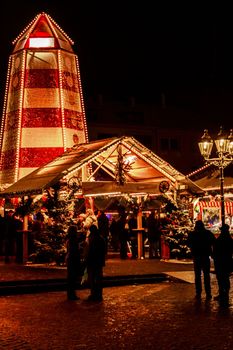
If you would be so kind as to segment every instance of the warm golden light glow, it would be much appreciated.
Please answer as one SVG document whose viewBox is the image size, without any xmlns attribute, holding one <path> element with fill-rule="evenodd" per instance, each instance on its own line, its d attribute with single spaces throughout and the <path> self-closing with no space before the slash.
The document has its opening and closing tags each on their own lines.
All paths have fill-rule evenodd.
<svg viewBox="0 0 233 350">
<path fill-rule="evenodd" d="M 29 41 L 29 47 L 32 48 L 50 48 L 48 47 L 52 48 L 55 47 L 55 42 L 54 38 L 30 38 Z"/>
<path fill-rule="evenodd" d="M 132 155 L 133 156 L 129 156 L 125 157 L 126 162 L 130 162 L 129 163 L 133 162 L 138 158 L 136 156 Z"/>
<path fill-rule="evenodd" d="M 123 194 L 120 192 L 102 192 L 104 193 L 99 193 L 87 194 L 83 194 L 84 197 L 94 197 L 107 195 L 110 196 L 120 196 Z"/>
<path fill-rule="evenodd" d="M 88 132 L 85 113 L 84 101 L 82 91 L 82 89 L 80 88 L 80 95 L 81 103 L 83 114 L 84 131 L 85 133 L 85 142 L 88 142 Z M 79 87 L 80 87 L 82 86 L 81 81 L 81 79 L 79 65 L 77 54 L 75 57 L 76 61 L 76 65 L 78 77 Z"/>
<path fill-rule="evenodd" d="M 62 125 L 62 129 L 63 141 L 64 151 L 68 150 L 67 149 L 67 142 L 65 129 L 65 125 L 64 108 L 64 100 L 62 84 L 62 69 L 61 56 L 61 52 L 59 49 L 58 54 L 58 62 L 59 80 L 59 87 L 60 87 L 59 91 L 60 97 L 61 109 Z"/>
</svg>

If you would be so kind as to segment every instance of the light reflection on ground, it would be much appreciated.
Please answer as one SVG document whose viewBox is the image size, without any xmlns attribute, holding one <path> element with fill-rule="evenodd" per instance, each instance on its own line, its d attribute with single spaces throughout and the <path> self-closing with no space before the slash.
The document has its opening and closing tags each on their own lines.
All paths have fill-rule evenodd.
<svg viewBox="0 0 233 350">
<path fill-rule="evenodd" d="M 196 303 L 193 298 L 194 294 L 194 285 L 186 283 L 162 283 L 158 284 L 104 288 L 104 302 L 97 304 L 84 301 L 88 294 L 87 290 L 78 291 L 82 301 L 72 302 L 67 302 L 65 292 L 56 292 L 4 297 L 0 297 L 0 348 L 33 349 L 37 350 L 50 349 L 99 349 L 103 350 L 108 349 L 156 349 L 160 350 L 191 349 L 218 350 L 233 348 L 232 330 L 233 318 L 233 307 L 226 309 L 220 309 L 216 301 L 205 302 L 204 295 L 201 303 Z M 217 291 L 216 282 L 212 280 L 214 295 Z"/>
</svg>

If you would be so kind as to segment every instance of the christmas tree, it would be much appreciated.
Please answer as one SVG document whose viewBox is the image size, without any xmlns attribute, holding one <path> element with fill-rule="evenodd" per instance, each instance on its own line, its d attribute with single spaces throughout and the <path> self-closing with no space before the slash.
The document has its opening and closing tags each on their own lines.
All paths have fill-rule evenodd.
<svg viewBox="0 0 233 350">
<path fill-rule="evenodd" d="M 166 206 L 168 220 L 164 232 L 164 238 L 165 242 L 169 245 L 170 253 L 170 258 L 183 259 L 187 259 L 191 258 L 191 251 L 189 245 L 188 239 L 190 231 L 193 230 L 193 224 L 188 211 L 185 204 L 179 201 L 176 206 L 170 204 Z"/>
</svg>

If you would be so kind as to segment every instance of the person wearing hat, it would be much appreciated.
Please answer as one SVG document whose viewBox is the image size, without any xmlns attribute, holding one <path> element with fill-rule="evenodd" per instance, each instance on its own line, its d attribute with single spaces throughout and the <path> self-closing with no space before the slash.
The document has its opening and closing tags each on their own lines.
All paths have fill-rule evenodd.
<svg viewBox="0 0 233 350">
<path fill-rule="evenodd" d="M 232 263 L 233 245 L 233 241 L 230 234 L 229 229 L 229 225 L 225 224 L 220 228 L 221 232 L 214 245 L 214 261 L 216 276 L 218 284 L 219 294 L 214 299 L 219 301 L 220 305 L 225 306 L 229 305 L 230 278 L 230 274 L 232 270 Z"/>
</svg>

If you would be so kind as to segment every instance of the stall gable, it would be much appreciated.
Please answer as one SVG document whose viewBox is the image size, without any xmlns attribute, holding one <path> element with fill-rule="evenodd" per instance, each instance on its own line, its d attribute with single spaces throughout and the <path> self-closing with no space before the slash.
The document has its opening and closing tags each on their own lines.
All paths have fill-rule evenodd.
<svg viewBox="0 0 233 350">
<path fill-rule="evenodd" d="M 167 186 L 167 190 L 172 187 L 174 191 L 179 188 L 179 184 L 187 184 L 187 178 L 165 161 L 156 155 L 132 137 L 124 137 L 107 139 L 76 145 L 52 161 L 34 171 L 3 191 L 2 190 L 1 195 L 11 195 L 38 192 L 50 187 L 60 180 L 69 181 L 72 177 L 79 176 L 81 170 L 84 175 L 80 180 L 89 182 L 108 181 L 116 181 L 116 170 L 119 165 L 119 145 L 121 148 L 122 156 L 121 161 L 122 175 L 123 173 L 125 183 L 136 183 L 138 182 L 152 184 L 162 183 Z M 89 170 L 84 172 L 83 169 Z"/>
</svg>

